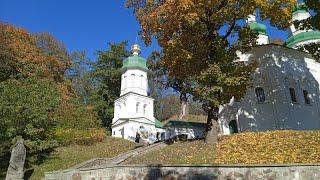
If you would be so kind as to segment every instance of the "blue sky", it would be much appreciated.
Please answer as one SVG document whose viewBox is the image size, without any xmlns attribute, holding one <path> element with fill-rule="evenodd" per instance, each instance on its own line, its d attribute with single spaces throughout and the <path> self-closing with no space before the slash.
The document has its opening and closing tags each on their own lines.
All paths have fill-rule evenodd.
<svg viewBox="0 0 320 180">
<path fill-rule="evenodd" d="M 119 42 L 127 39 L 130 45 L 134 43 L 140 29 L 139 25 L 135 18 L 131 9 L 125 8 L 125 0 L 56 0 L 52 1 L 46 0 L 0 0 L 0 20 L 26 29 L 30 32 L 48 32 L 64 43 L 69 51 L 80 50 L 86 50 L 91 58 L 96 50 L 106 50 L 109 42 Z M 141 44 L 143 49 L 142 56 L 147 56 L 151 51 L 157 47 L 155 44 L 150 47 L 144 47 L 142 40 L 138 38 L 138 43 Z"/>
<path fill-rule="evenodd" d="M 139 25 L 135 18 L 131 9 L 125 8 L 125 0 L 50 0 L 0 0 L 0 20 L 26 29 L 30 32 L 48 32 L 64 43 L 69 51 L 82 50 L 87 51 L 90 58 L 95 59 L 94 52 L 97 50 L 106 50 L 109 42 L 119 42 L 123 40 L 128 40 L 130 46 L 133 42 L 134 43 L 140 29 Z M 155 43 L 149 47 L 144 46 L 142 41 L 138 36 L 138 42 L 142 47 L 142 56 L 146 57 L 154 50 L 158 48 Z M 273 37 L 279 37 L 284 38 L 288 35 L 269 26 L 268 33 Z"/>
</svg>

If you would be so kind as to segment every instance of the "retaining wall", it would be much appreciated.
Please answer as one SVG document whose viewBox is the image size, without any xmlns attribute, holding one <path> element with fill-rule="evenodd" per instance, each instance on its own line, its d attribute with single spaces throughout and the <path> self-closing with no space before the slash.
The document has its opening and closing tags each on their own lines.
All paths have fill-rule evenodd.
<svg viewBox="0 0 320 180">
<path fill-rule="evenodd" d="M 141 165 L 119 166 L 107 166 L 103 167 L 78 169 L 71 169 L 63 171 L 49 172 L 45 173 L 45 180 L 105 180 L 112 179 L 110 180 L 118 179 L 127 180 L 140 179 L 197 179 L 201 180 L 212 179 L 224 180 L 228 179 L 232 180 L 237 179 L 255 180 L 258 179 L 301 180 L 320 180 L 320 165 L 298 165 L 294 164 L 292 165 L 224 165 L 226 166 L 202 165 L 193 166 L 187 165 L 172 166 L 162 165 Z"/>
</svg>

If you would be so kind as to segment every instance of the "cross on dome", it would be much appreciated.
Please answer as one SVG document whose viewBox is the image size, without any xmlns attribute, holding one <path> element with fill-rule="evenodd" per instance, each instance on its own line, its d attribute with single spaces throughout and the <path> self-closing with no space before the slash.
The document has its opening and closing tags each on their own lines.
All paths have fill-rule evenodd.
<svg viewBox="0 0 320 180">
<path fill-rule="evenodd" d="M 137 44 L 135 44 L 131 46 L 131 51 L 133 55 L 139 55 L 141 51 L 140 46 Z"/>
</svg>

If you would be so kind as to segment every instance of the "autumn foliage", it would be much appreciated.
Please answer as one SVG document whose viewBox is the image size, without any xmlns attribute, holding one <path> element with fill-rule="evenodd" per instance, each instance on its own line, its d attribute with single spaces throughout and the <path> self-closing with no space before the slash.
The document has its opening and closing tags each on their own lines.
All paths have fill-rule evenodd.
<svg viewBox="0 0 320 180">
<path fill-rule="evenodd" d="M 278 131 L 260 132 L 248 132 L 222 137 L 217 145 L 217 149 L 215 163 L 224 164 L 275 164 L 298 163 L 320 163 L 320 131 L 306 131 L 276 130 Z"/>
<path fill-rule="evenodd" d="M 47 34 L 43 34 L 36 36 L 31 34 L 24 29 L 15 27 L 9 24 L 0 22 L 0 126 L 0 159 L 10 157 L 10 147 L 18 135 L 26 140 L 25 143 L 28 148 L 27 156 L 28 164 L 32 164 L 40 160 L 57 146 L 64 142 L 57 138 L 54 132 L 57 128 L 74 128 L 78 132 L 82 132 L 88 128 L 99 128 L 100 124 L 96 115 L 88 108 L 77 101 L 77 95 L 71 85 L 71 81 L 65 75 L 65 71 L 71 66 L 71 59 L 62 45 L 51 36 Z M 5 160 L 0 167 L 0 180 L 2 175 L 2 165 L 5 169 L 9 160 Z"/>
</svg>

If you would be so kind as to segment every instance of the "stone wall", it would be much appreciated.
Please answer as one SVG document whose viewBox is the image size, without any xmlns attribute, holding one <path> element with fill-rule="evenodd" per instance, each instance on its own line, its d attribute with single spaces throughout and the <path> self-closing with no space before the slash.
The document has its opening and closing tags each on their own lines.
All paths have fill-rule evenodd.
<svg viewBox="0 0 320 180">
<path fill-rule="evenodd" d="M 192 166 L 184 165 L 176 166 L 156 165 L 118 166 L 108 166 L 91 169 L 90 168 L 84 169 L 71 169 L 63 171 L 51 172 L 45 173 L 45 180 L 93 180 L 120 179 L 124 180 L 126 179 L 130 180 L 139 179 L 199 179 L 204 180 L 208 179 L 227 180 L 225 179 L 234 180 L 244 179 L 249 180 L 263 179 L 296 180 L 320 180 L 320 164 L 318 165 L 249 165 L 232 165 L 222 166 L 204 165 Z"/>
</svg>

